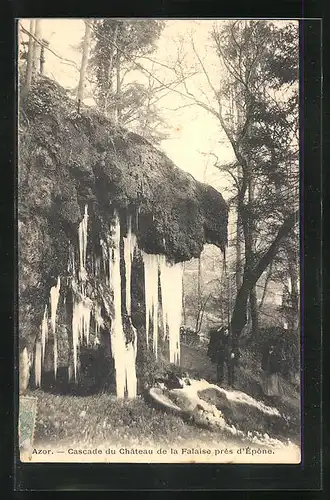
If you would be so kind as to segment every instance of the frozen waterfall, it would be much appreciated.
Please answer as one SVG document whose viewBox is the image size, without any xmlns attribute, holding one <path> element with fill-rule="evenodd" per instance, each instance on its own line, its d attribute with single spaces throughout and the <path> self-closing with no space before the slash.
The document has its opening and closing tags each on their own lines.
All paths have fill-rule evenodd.
<svg viewBox="0 0 330 500">
<path fill-rule="evenodd" d="M 159 301 L 158 296 L 159 274 L 159 256 L 142 252 L 142 256 L 144 264 L 145 284 L 145 296 L 146 318 L 146 338 L 147 346 L 149 346 L 149 332 L 150 320 L 151 320 L 153 332 L 153 350 L 157 359 L 158 339 L 158 307 Z"/>
<path fill-rule="evenodd" d="M 162 303 L 162 309 L 164 336 L 165 337 L 168 331 L 170 363 L 180 364 L 180 331 L 182 311 L 182 279 L 183 267 L 181 263 L 173 264 L 167 261 L 165 256 L 159 255 L 149 254 L 142 252 L 145 274 L 145 292 L 146 314 L 146 324 L 147 344 L 148 342 L 150 320 L 152 321 L 153 327 L 153 349 L 157 357 L 158 335 L 158 306 L 159 302 L 158 297 L 159 273 L 160 271 L 160 279 Z"/>
<path fill-rule="evenodd" d="M 58 352 L 57 347 L 57 343 L 56 320 L 56 316 L 59 299 L 60 293 L 60 276 L 57 280 L 57 285 L 52 287 L 50 291 L 50 295 L 51 317 L 51 323 L 54 343 L 53 347 L 54 351 L 54 375 L 56 379 L 57 372 Z"/>
<path fill-rule="evenodd" d="M 126 277 L 126 305 L 127 313 L 130 317 L 131 313 L 131 269 L 134 255 L 134 251 L 136 246 L 136 236 L 132 232 L 132 219 L 130 215 L 128 218 L 128 223 L 127 236 L 123 238 L 124 248 L 125 273 Z"/>
<path fill-rule="evenodd" d="M 45 308 L 41 326 L 41 334 L 42 354 L 42 361 L 44 361 L 45 357 L 45 349 L 48 338 L 48 308 L 46 304 Z"/>
<path fill-rule="evenodd" d="M 161 294 L 162 300 L 163 322 L 164 332 L 168 331 L 169 345 L 170 363 L 180 364 L 180 330 L 182 315 L 182 283 L 183 267 L 181 263 L 174 264 L 167 262 L 164 256 L 159 256 L 160 272 Z"/>
<path fill-rule="evenodd" d="M 85 280 L 86 276 L 86 255 L 87 249 L 88 227 L 88 207 L 89 206 L 85 205 L 84 217 L 79 226 L 78 232 L 79 246 L 79 253 L 80 269 L 79 267 L 80 280 Z"/>
<path fill-rule="evenodd" d="M 136 382 L 132 385 L 132 381 L 136 380 L 135 360 L 134 347 L 132 343 L 126 344 L 126 340 L 122 322 L 121 297 L 120 251 L 120 221 L 117 213 L 115 213 L 115 219 L 112 228 L 112 237 L 113 247 L 111 251 L 110 271 L 111 281 L 110 285 L 113 291 L 114 309 L 111 330 L 111 345 L 116 374 L 116 388 L 117 396 L 123 398 L 125 395 L 125 387 L 127 390 L 127 396 L 133 399 L 136 395 Z"/>
<path fill-rule="evenodd" d="M 113 222 L 104 235 L 98 235 L 101 252 L 101 256 L 97 253 L 87 256 L 89 221 L 88 206 L 85 205 L 84 216 L 78 227 L 77 249 L 70 241 L 69 246 L 67 270 L 70 277 L 68 284 L 73 299 L 71 324 L 72 330 L 72 345 L 73 363 L 68 366 L 69 379 L 73 378 L 77 381 L 79 361 L 79 350 L 82 343 L 88 346 L 90 342 L 90 333 L 95 335 L 94 345 L 100 344 L 100 330 L 105 329 L 109 318 L 110 322 L 109 334 L 112 354 L 114 362 L 117 396 L 121 398 L 125 397 L 134 398 L 137 394 L 136 362 L 138 336 L 131 319 L 132 301 L 132 267 L 134 256 L 140 252 L 143 262 L 145 281 L 145 312 L 146 342 L 157 358 L 159 345 L 159 314 L 163 328 L 163 340 L 168 341 L 169 353 L 169 362 L 180 364 L 180 332 L 182 309 L 182 264 L 169 263 L 163 255 L 149 254 L 138 248 L 137 237 L 132 231 L 132 218 L 130 214 L 127 219 L 127 234 L 123 237 L 121 233 L 121 224 L 118 212 L 114 213 Z M 41 386 L 41 370 L 45 357 L 46 346 L 50 332 L 53 336 L 54 376 L 56 378 L 58 366 L 58 308 L 62 282 L 58 276 L 56 285 L 51 287 L 49 301 L 45 306 L 40 328 L 40 334 L 35 345 L 35 386 Z M 125 307 L 122 306 L 123 268 L 125 272 Z M 128 322 L 123 317 L 123 313 L 126 308 Z M 106 315 L 103 317 L 101 303 Z M 123 246 L 123 254 L 121 254 L 121 242 Z M 90 332 L 92 323 L 94 330 Z M 91 324 L 91 315 L 94 320 Z M 161 296 L 161 306 L 159 292 Z"/>
</svg>

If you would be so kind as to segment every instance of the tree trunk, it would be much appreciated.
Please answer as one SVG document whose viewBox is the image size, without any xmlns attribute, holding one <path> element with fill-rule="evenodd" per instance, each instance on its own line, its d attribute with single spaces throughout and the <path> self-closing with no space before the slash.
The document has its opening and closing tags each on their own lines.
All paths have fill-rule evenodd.
<svg viewBox="0 0 330 500">
<path fill-rule="evenodd" d="M 198 261 L 198 268 L 197 285 L 198 303 L 199 306 L 201 302 L 201 259 L 199 256 Z"/>
<path fill-rule="evenodd" d="M 237 205 L 237 215 L 236 238 L 236 294 L 240 288 L 242 284 L 243 278 L 242 253 L 243 234 L 242 233 L 242 219 L 240 211 L 242 208 L 243 200 L 242 197 L 240 201 Z M 242 171 L 242 169 L 239 164 L 237 167 L 237 176 L 238 184 L 242 190 L 243 186 L 242 177 L 245 174 Z M 240 118 L 237 109 L 235 115 L 237 123 L 240 123 Z M 244 193 L 243 196 L 244 199 Z"/>
<path fill-rule="evenodd" d="M 252 336 L 256 337 L 258 335 L 259 317 L 259 311 L 257 305 L 257 297 L 256 286 L 253 286 L 250 292 L 249 301 L 251 320 L 251 326 Z M 248 229 L 248 244 L 249 246 L 247 254 L 249 255 L 249 269 L 254 265 L 256 244 L 255 231 L 254 221 L 249 216 Z M 255 186 L 253 181 L 250 176 L 248 183 L 248 195 L 249 211 L 253 206 L 255 195 Z"/>
<path fill-rule="evenodd" d="M 197 332 L 199 331 L 199 327 L 200 317 L 201 311 L 199 307 L 198 309 L 195 325 L 195 331 Z"/>
<path fill-rule="evenodd" d="M 242 261 L 241 240 L 241 219 L 239 213 L 239 211 L 237 211 L 237 217 L 236 238 L 236 275 L 235 274 L 236 282 L 236 287 L 237 291 L 239 290 L 242 284 Z"/>
<path fill-rule="evenodd" d="M 292 250 L 287 252 L 288 257 L 288 261 L 289 275 L 291 287 L 290 294 L 290 304 L 291 308 L 289 318 L 289 330 L 294 331 L 298 328 L 299 322 L 299 302 L 298 279 L 298 265 L 295 251 Z"/>
<path fill-rule="evenodd" d="M 242 285 L 237 294 L 235 302 L 234 308 L 231 319 L 231 332 L 233 339 L 238 339 L 239 336 L 247 321 L 247 305 L 251 287 L 251 284 L 246 277 L 243 281 Z"/>
<path fill-rule="evenodd" d="M 186 314 L 185 297 L 185 293 L 184 278 L 185 266 L 183 262 L 183 268 L 182 285 L 182 304 L 183 320 L 183 324 L 186 325 L 187 319 Z"/>
<path fill-rule="evenodd" d="M 254 286 L 250 292 L 249 301 L 251 315 L 252 327 L 252 336 L 257 338 L 259 326 L 259 318 L 257 301 L 256 286 Z"/>
<path fill-rule="evenodd" d="M 293 271 L 293 275 L 291 277 L 291 297 L 292 313 L 290 325 L 290 329 L 294 331 L 298 328 L 299 324 L 299 295 L 297 285 L 297 273 Z"/>
<path fill-rule="evenodd" d="M 225 263 L 225 257 L 224 257 L 221 275 L 220 282 L 220 288 L 219 292 L 220 298 L 220 315 L 221 323 L 223 326 L 225 319 L 225 296 L 226 292 L 225 287 L 226 289 L 225 282 L 225 277 L 226 279 L 225 270 L 226 261 Z"/>
<path fill-rule="evenodd" d="M 197 285 L 197 313 L 195 330 L 198 331 L 200 318 L 201 308 L 202 299 L 201 294 L 201 259 L 199 256 L 198 261 L 198 266 Z"/>
<path fill-rule="evenodd" d="M 78 103 L 82 103 L 83 99 L 84 89 L 84 84 L 88 60 L 89 51 L 91 35 L 91 30 L 90 21 L 85 22 L 85 32 L 83 44 L 82 62 L 81 63 L 80 75 L 78 87 L 77 96 Z"/>
<path fill-rule="evenodd" d="M 108 108 L 108 103 L 109 97 L 112 93 L 113 89 L 113 66 L 114 66 L 113 62 L 114 56 L 117 51 L 117 49 L 113 46 L 110 54 L 108 70 L 107 77 L 106 85 L 107 87 L 105 91 L 104 100 L 104 111 L 107 112 Z M 117 22 L 114 34 L 113 39 L 115 45 L 117 42 L 118 28 L 118 24 Z M 110 116 L 115 119 L 115 109 L 111 108 L 111 111 Z M 118 52 L 117 54 L 117 58 L 119 56 Z"/>
<path fill-rule="evenodd" d="M 297 221 L 298 215 L 298 211 L 289 215 L 280 227 L 274 240 L 268 249 L 251 270 L 245 266 L 243 281 L 242 285 L 237 294 L 234 308 L 231 320 L 231 330 L 234 340 L 237 341 L 247 320 L 247 304 L 250 293 L 253 287 L 254 287 L 261 275 L 272 261 L 279 247 L 282 240 L 287 237 Z"/>
<path fill-rule="evenodd" d="M 198 328 L 196 331 L 196 333 L 199 333 L 201 330 L 202 325 L 205 311 L 207 304 L 211 296 L 210 293 L 207 298 L 204 301 L 201 306 L 201 309 L 199 315 L 199 319 Z"/>
<path fill-rule="evenodd" d="M 267 293 L 268 285 L 272 275 L 272 264 L 274 263 L 271 263 L 268 271 L 267 274 L 265 281 L 263 292 L 259 305 L 259 310 L 261 310 L 263 306 Z"/>
<path fill-rule="evenodd" d="M 40 56 L 41 46 L 39 42 L 41 42 L 41 27 L 40 23 L 42 22 L 38 18 L 35 22 L 35 30 L 34 35 L 35 37 L 33 47 L 33 74 L 35 74 L 40 71 Z"/>
<path fill-rule="evenodd" d="M 49 46 L 49 42 L 43 39 L 42 40 L 43 45 L 41 46 L 40 59 L 40 74 L 43 75 L 44 73 L 45 55 L 45 47 L 47 47 Z"/>
<path fill-rule="evenodd" d="M 117 57 L 116 66 L 116 101 L 115 99 L 116 105 L 115 109 L 116 123 L 118 124 L 120 123 L 121 115 L 121 88 L 120 67 L 120 58 L 118 53 Z"/>
<path fill-rule="evenodd" d="M 33 40 L 33 36 L 35 29 L 35 20 L 31 20 L 30 23 L 30 33 L 28 47 L 27 64 L 26 73 L 26 77 L 24 93 L 26 94 L 28 93 L 31 86 L 32 79 L 33 73 L 33 47 L 34 45 Z"/>
<path fill-rule="evenodd" d="M 17 61 L 20 62 L 20 52 L 22 40 L 22 35 L 20 27 L 20 23 L 18 21 L 17 24 Z"/>
</svg>

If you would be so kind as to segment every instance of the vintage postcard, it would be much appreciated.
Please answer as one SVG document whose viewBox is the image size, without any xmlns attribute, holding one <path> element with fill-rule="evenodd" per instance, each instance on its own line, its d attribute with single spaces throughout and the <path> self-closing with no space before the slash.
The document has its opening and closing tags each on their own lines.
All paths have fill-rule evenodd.
<svg viewBox="0 0 330 500">
<path fill-rule="evenodd" d="M 201 463 L 296 464 L 301 463 L 301 411 L 299 203 L 299 26 L 296 20 L 64 19 L 18 19 L 17 23 L 18 131 L 19 374 L 19 440 L 21 462 Z"/>
</svg>

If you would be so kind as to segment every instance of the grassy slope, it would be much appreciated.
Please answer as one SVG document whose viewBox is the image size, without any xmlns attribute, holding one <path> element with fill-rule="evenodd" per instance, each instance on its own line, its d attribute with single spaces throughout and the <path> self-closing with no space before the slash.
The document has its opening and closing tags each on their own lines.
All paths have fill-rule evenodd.
<svg viewBox="0 0 330 500">
<path fill-rule="evenodd" d="M 151 407 L 140 397 L 134 401 L 119 401 L 114 397 L 106 394 L 84 397 L 62 396 L 47 394 L 41 391 L 35 391 L 33 395 L 39 397 L 38 413 L 35 436 L 36 444 L 49 444 L 61 442 L 79 445 L 91 445 L 96 446 L 105 442 L 110 444 L 123 446 L 157 444 L 169 445 L 175 443 L 193 441 L 200 444 L 225 439 L 224 435 L 216 435 L 209 430 L 198 428 L 185 422 L 179 416 L 164 413 Z M 215 381 L 215 367 L 209 361 L 204 351 L 191 347 L 182 346 L 182 365 L 190 374 L 208 379 L 211 383 Z M 298 395 L 290 385 L 286 384 L 284 388 L 285 396 L 279 402 L 278 407 L 280 411 L 284 411 L 292 420 L 292 435 L 293 441 L 299 432 L 299 402 Z M 260 383 L 260 377 L 253 366 L 252 361 L 243 357 L 241 367 L 238 373 L 237 389 L 244 389 L 249 394 L 258 398 L 256 389 Z"/>
<path fill-rule="evenodd" d="M 112 445 L 123 446 L 139 445 L 143 446 L 160 444 L 165 445 L 193 440 L 197 442 L 211 442 L 214 438 L 214 433 L 203 429 L 197 429 L 191 425 L 184 423 L 180 417 L 168 414 L 166 418 L 164 413 L 151 407 L 140 397 L 134 401 L 119 401 L 105 394 L 96 396 L 80 397 L 50 395 L 41 392 L 37 394 L 39 401 L 39 406 L 35 437 L 35 444 L 57 444 L 62 441 L 71 445 L 86 445 L 97 446 L 106 442 Z"/>
</svg>

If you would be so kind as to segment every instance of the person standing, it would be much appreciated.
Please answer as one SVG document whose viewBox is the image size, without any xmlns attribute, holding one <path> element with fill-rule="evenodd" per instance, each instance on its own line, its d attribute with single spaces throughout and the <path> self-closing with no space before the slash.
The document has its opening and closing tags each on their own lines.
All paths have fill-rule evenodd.
<svg viewBox="0 0 330 500">
<path fill-rule="evenodd" d="M 228 328 L 224 326 L 217 328 L 212 328 L 210 331 L 210 341 L 208 349 L 208 355 L 212 362 L 216 364 L 217 374 L 217 383 L 221 384 L 224 380 L 224 374 L 225 362 L 227 365 L 227 369 L 229 366 L 228 360 L 229 350 L 229 335 Z M 229 370 L 228 373 L 229 376 Z"/>
<path fill-rule="evenodd" d="M 278 397 L 280 393 L 279 375 L 281 368 L 281 358 L 280 354 L 279 347 L 275 341 L 271 341 L 266 344 L 263 350 L 262 357 L 262 361 L 261 366 L 264 373 L 264 383 L 263 381 L 265 395 L 269 397 Z"/>
</svg>

